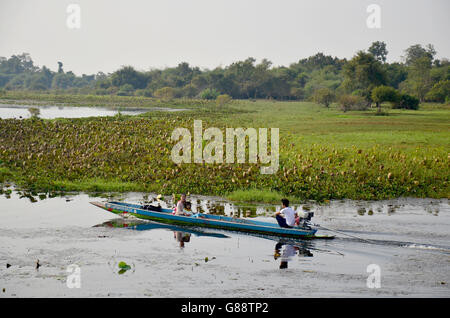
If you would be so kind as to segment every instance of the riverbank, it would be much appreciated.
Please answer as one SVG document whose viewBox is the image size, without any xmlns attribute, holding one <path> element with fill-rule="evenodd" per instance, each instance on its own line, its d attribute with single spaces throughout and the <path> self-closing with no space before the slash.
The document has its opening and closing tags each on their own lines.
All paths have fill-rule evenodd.
<svg viewBox="0 0 450 318">
<path fill-rule="evenodd" d="M 155 98 L 151 98 L 142 96 L 128 96 L 106 95 L 81 95 L 69 94 L 62 92 L 41 92 L 41 93 L 26 91 L 7 91 L 2 95 L 0 95 L 0 104 L 17 105 L 26 105 L 43 106 L 47 105 L 79 107 L 111 107 L 126 110 L 136 108 L 187 108 L 192 109 L 207 108 L 215 103 L 215 101 L 211 101 L 199 99 L 183 99 L 163 100 Z"/>
</svg>

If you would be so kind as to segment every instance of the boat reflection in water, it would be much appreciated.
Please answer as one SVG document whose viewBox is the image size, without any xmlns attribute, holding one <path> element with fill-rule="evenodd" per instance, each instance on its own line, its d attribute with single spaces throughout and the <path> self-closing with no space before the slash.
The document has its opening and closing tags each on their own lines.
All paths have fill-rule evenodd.
<svg viewBox="0 0 450 318">
<path fill-rule="evenodd" d="M 279 268 L 284 269 L 288 268 L 288 262 L 293 259 L 294 256 L 297 255 L 300 257 L 312 257 L 313 255 L 310 250 L 303 246 L 290 244 L 287 244 L 283 242 L 278 242 L 275 246 L 274 259 L 276 260 L 280 257 L 280 264 Z M 283 247 L 284 244 L 284 249 Z"/>
<path fill-rule="evenodd" d="M 114 219 L 95 226 L 93 227 L 104 227 L 125 228 L 140 231 L 150 230 L 157 229 L 164 229 L 173 231 L 174 239 L 179 243 L 179 248 L 184 248 L 186 243 L 190 242 L 191 236 L 194 235 L 199 237 L 203 236 L 221 238 L 228 238 L 230 237 L 223 234 L 207 232 L 194 228 L 177 226 L 159 223 L 155 222 L 138 220 Z"/>
<path fill-rule="evenodd" d="M 174 238 L 178 240 L 179 237 L 184 242 L 189 242 L 191 234 L 199 237 L 203 236 L 221 238 L 229 238 L 229 236 L 219 233 L 209 232 L 198 229 L 194 227 L 180 226 L 158 223 L 159 222 L 136 220 L 118 219 L 114 219 L 95 226 L 93 227 L 107 227 L 122 228 L 126 228 L 139 231 L 151 230 L 156 229 L 165 229 L 170 230 L 174 232 Z M 189 235 L 189 239 L 183 238 Z M 179 232 L 180 234 L 176 234 Z"/>
<path fill-rule="evenodd" d="M 136 219 L 131 220 L 124 219 L 114 219 L 95 226 L 93 227 L 104 227 L 125 228 L 133 230 L 142 231 L 158 229 L 165 229 L 173 232 L 173 237 L 179 244 L 179 248 L 184 248 L 186 243 L 192 242 L 191 241 L 192 236 L 202 237 L 229 238 L 229 236 L 219 233 L 205 231 L 202 227 L 201 229 L 193 227 L 172 225 L 155 222 Z M 278 242 L 275 244 L 274 259 L 276 260 L 280 259 L 279 269 L 284 269 L 288 268 L 288 262 L 293 260 L 296 255 L 299 257 L 313 257 L 311 250 L 315 250 L 313 243 L 314 242 L 297 240 L 275 238 L 277 237 L 257 234 L 253 234 L 251 235 Z"/>
<path fill-rule="evenodd" d="M 184 243 L 190 242 L 190 240 L 191 234 L 189 233 L 178 231 L 174 231 L 174 237 L 177 242 L 179 242 L 179 244 L 180 248 L 184 248 Z"/>
</svg>

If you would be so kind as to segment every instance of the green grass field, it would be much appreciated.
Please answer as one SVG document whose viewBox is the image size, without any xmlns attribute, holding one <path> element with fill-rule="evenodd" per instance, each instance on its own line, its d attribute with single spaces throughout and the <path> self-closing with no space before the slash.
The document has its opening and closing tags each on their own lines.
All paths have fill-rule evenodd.
<svg viewBox="0 0 450 318">
<path fill-rule="evenodd" d="M 123 107 L 135 107 L 140 105 L 188 108 L 191 110 L 180 113 L 149 112 L 139 116 L 123 116 L 96 118 L 49 120 L 0 120 L 0 181 L 12 181 L 23 187 L 39 191 L 68 190 L 84 191 L 149 191 L 167 194 L 186 192 L 198 194 L 225 195 L 235 200 L 274 202 L 283 196 L 299 200 L 313 199 L 320 201 L 345 198 L 354 199 L 384 199 L 405 196 L 443 198 L 449 198 L 450 105 L 424 104 L 418 111 L 391 109 L 384 104 L 385 116 L 376 116 L 376 110 L 342 112 L 333 104 L 329 109 L 310 102 L 236 101 L 220 110 L 213 101 L 178 100 L 163 102 L 148 98 L 101 96 L 90 104 L 87 96 L 19 94 L 7 96 L 7 102 L 18 103 L 33 100 L 49 104 L 58 100 L 67 105 L 101 106 L 119 104 Z M 275 175 L 261 175 L 259 171 L 260 164 L 174 164 L 169 156 L 175 143 L 169 139 L 174 128 L 185 127 L 191 130 L 195 119 L 203 120 L 203 128 L 218 127 L 224 132 L 226 127 L 280 128 L 280 167 Z"/>
</svg>

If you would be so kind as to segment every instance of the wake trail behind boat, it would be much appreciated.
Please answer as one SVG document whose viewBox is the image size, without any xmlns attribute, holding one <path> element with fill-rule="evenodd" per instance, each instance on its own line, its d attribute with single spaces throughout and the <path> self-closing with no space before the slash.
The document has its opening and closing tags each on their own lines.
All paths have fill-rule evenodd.
<svg viewBox="0 0 450 318">
<path fill-rule="evenodd" d="M 368 240 L 364 239 L 347 237 L 341 237 L 337 236 L 335 239 L 336 242 L 342 241 L 347 242 L 365 243 L 370 244 L 385 246 L 390 246 L 407 248 L 437 251 L 446 254 L 450 254 L 450 247 L 441 245 L 424 243 L 419 243 L 407 241 L 384 240 L 376 239 L 372 239 Z"/>
</svg>

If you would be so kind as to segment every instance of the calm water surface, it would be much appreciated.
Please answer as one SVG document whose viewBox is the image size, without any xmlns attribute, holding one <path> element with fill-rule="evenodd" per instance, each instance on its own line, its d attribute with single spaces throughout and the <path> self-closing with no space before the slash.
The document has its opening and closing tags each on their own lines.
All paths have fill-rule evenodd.
<svg viewBox="0 0 450 318">
<path fill-rule="evenodd" d="M 100 107 L 82 107 L 60 106 L 38 106 L 12 105 L 0 104 L 0 118 L 3 119 L 13 118 L 20 119 L 30 118 L 32 116 L 32 112 L 36 112 L 38 110 L 36 114 L 40 118 L 44 119 L 65 118 L 77 118 L 99 116 L 113 116 L 118 114 L 119 112 L 124 115 L 136 115 L 154 110 L 159 111 L 180 111 L 184 109 L 160 108 L 136 109 L 117 110 L 119 109 Z M 30 110 L 31 109 L 37 109 L 35 110 Z"/>
<path fill-rule="evenodd" d="M 423 297 L 449 297 L 450 257 L 450 208 L 448 200 L 416 199 L 403 199 L 375 202 L 353 201 L 333 201 L 324 206 L 312 203 L 295 205 L 296 210 L 310 210 L 316 212 L 313 221 L 331 229 L 340 229 L 339 233 L 320 230 L 322 234 L 336 234 L 335 240 L 303 241 L 251 235 L 221 230 L 173 226 L 130 218 L 122 218 L 89 204 L 90 201 L 102 201 L 106 198 L 84 193 L 52 197 L 43 193 L 30 194 L 4 188 L 0 197 L 0 290 L 5 289 L 0 297 L 81 297 L 273 297 L 373 297 L 400 296 Z M 190 196 L 194 211 L 251 217 L 277 222 L 271 215 L 280 206 L 262 205 L 237 205 L 217 197 Z M 111 199 L 137 203 L 155 202 L 156 194 L 128 193 L 110 195 Z M 381 288 L 367 288 L 367 266 L 375 263 L 381 270 Z M 73 263 L 81 268 L 81 288 L 67 288 L 68 268 Z M 120 261 L 129 265 L 125 271 L 118 267 Z M 166 198 L 169 208 L 174 203 Z M 41 267 L 36 269 L 37 259 Z"/>
</svg>

